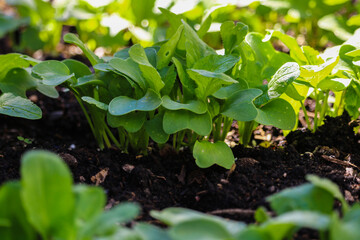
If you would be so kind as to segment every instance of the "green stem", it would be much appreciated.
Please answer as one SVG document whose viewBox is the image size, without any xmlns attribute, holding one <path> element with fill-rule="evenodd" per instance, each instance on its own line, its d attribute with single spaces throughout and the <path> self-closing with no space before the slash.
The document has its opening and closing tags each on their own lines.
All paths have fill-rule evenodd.
<svg viewBox="0 0 360 240">
<path fill-rule="evenodd" d="M 304 117 L 305 115 L 305 120 L 307 124 L 307 128 L 311 130 L 311 123 L 310 123 L 306 108 L 305 107 L 304 102 L 302 101 L 300 101 L 301 107 L 303 109 Z"/>
<path fill-rule="evenodd" d="M 221 140 L 224 141 L 227 135 L 230 130 L 233 120 L 227 117 L 224 118 L 224 122 L 221 138 Z"/>
<path fill-rule="evenodd" d="M 318 93 L 316 89 L 315 91 L 315 95 L 316 103 L 314 117 L 314 124 L 313 131 L 314 133 L 317 129 L 318 125 L 318 114 L 320 105 L 320 101 L 319 97 L 320 98 Z"/>
<path fill-rule="evenodd" d="M 115 137 L 107 125 L 105 123 L 104 127 L 106 132 L 110 138 L 116 146 L 117 148 L 121 149 L 121 145 Z"/>
<path fill-rule="evenodd" d="M 248 121 L 246 122 L 238 121 L 239 131 L 240 139 L 239 137 L 239 142 L 245 146 L 248 146 L 250 142 L 252 134 L 252 132 L 255 126 L 256 122 L 254 121 Z"/>
<path fill-rule="evenodd" d="M 345 97 L 346 92 L 346 88 L 342 93 L 340 99 L 340 100 L 337 106 L 336 107 L 335 112 L 335 116 L 339 116 L 339 110 L 342 109 Z"/>
<path fill-rule="evenodd" d="M 102 136 L 103 134 L 103 139 L 107 148 L 111 148 L 111 142 L 110 142 L 108 137 L 105 131 L 103 131 Z"/>
<path fill-rule="evenodd" d="M 325 116 L 328 109 L 328 101 L 329 95 L 329 91 L 330 90 L 326 91 L 325 96 L 322 107 L 320 115 L 320 118 L 319 123 L 321 124 Z"/>
<path fill-rule="evenodd" d="M 173 148 L 176 149 L 177 137 L 177 133 L 174 133 L 173 136 L 173 140 L 172 138 L 173 142 Z"/>
<path fill-rule="evenodd" d="M 220 114 L 217 119 L 215 121 L 215 127 L 213 133 L 214 142 L 218 141 L 220 140 L 221 132 L 222 117 Z"/>
</svg>

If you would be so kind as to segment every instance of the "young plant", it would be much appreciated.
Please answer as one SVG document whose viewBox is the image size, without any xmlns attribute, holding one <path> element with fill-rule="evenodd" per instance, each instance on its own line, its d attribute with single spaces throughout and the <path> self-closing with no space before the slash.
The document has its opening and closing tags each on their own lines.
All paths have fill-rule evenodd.
<svg viewBox="0 0 360 240">
<path fill-rule="evenodd" d="M 28 99 L 27 100 L 26 93 L 28 90 L 35 89 L 47 96 L 57 98 L 58 94 L 54 87 L 48 86 L 44 84 L 39 80 L 30 75 L 27 68 L 32 64 L 37 64 L 33 60 L 20 54 L 12 53 L 13 54 L 0 55 L 0 114 L 16 117 L 19 117 L 33 120 L 36 119 L 40 119 L 42 115 L 41 109 Z"/>
</svg>

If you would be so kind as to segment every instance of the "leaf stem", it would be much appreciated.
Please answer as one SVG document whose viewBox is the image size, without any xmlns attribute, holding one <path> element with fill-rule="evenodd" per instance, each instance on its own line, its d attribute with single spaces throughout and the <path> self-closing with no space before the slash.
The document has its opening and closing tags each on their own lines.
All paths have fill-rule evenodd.
<svg viewBox="0 0 360 240">
<path fill-rule="evenodd" d="M 305 120 L 307 124 L 307 128 L 311 130 L 311 123 L 310 123 L 306 108 L 303 101 L 300 101 L 301 107 L 303 109 L 304 117 L 305 115 Z"/>
</svg>

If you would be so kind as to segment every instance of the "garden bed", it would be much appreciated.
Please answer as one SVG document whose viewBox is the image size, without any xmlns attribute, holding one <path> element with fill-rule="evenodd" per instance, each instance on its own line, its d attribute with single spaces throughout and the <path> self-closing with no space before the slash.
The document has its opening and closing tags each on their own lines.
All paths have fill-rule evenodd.
<svg viewBox="0 0 360 240">
<path fill-rule="evenodd" d="M 140 203 L 144 211 L 139 220 L 150 221 L 149 211 L 172 207 L 184 207 L 247 222 L 253 222 L 254 209 L 262 205 L 267 206 L 266 197 L 285 188 L 299 185 L 305 182 L 305 174 L 313 174 L 328 178 L 338 184 L 350 204 L 359 200 L 360 186 L 360 179 L 357 174 L 360 160 L 359 136 L 352 133 L 355 122 L 350 123 L 350 118 L 345 114 L 341 117 L 328 119 L 315 134 L 299 130 L 288 135 L 286 140 L 266 148 L 261 147 L 245 148 L 239 145 L 232 149 L 236 160 L 236 167 L 234 171 L 214 166 L 205 170 L 197 167 L 190 151 L 185 149 L 176 154 L 169 145 L 161 149 L 149 149 L 149 155 L 128 155 L 113 149 L 100 151 L 88 129 L 87 123 L 70 92 L 61 92 L 60 100 L 53 100 L 37 95 L 30 96 L 43 109 L 43 119 L 35 121 L 0 116 L 0 183 L 19 178 L 20 156 L 26 151 L 32 149 L 46 149 L 57 153 L 65 160 L 72 170 L 75 182 L 101 185 L 108 195 L 108 208 L 122 201 L 134 201 Z M 18 140 L 19 136 L 31 141 Z"/>
</svg>

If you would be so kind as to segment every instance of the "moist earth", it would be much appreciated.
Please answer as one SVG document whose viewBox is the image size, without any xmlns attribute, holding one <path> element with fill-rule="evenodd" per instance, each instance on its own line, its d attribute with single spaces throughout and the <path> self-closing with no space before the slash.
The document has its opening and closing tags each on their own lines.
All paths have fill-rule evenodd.
<svg viewBox="0 0 360 240">
<path fill-rule="evenodd" d="M 306 174 L 313 174 L 328 178 L 338 184 L 350 204 L 359 201 L 360 179 L 357 174 L 360 163 L 360 153 L 359 136 L 354 134 L 354 128 L 357 124 L 345 113 L 339 118 L 326 118 L 325 124 L 315 133 L 302 129 L 290 133 L 283 144 L 273 143 L 268 148 L 260 147 L 250 148 L 238 145 L 232 149 L 236 160 L 236 168 L 231 171 L 216 166 L 206 169 L 201 169 L 197 167 L 190 151 L 185 149 L 176 154 L 169 145 L 159 149 L 155 146 L 150 146 L 148 155 L 125 154 L 115 149 L 99 150 L 83 115 L 75 100 L 70 93 L 60 89 L 60 99 L 50 99 L 30 92 L 29 97 L 43 109 L 43 119 L 35 121 L 27 120 L 0 115 L 0 183 L 19 178 L 20 157 L 26 151 L 32 149 L 47 149 L 60 155 L 70 167 L 75 182 L 98 185 L 104 188 L 108 198 L 107 209 L 122 201 L 134 201 L 140 203 L 144 211 L 138 221 L 154 221 L 149 215 L 149 210 L 158 210 L 169 207 L 185 207 L 232 219 L 253 223 L 254 210 L 261 205 L 269 208 L 265 198 L 283 189 L 304 183 Z M 295 239 L 318 239 L 317 234 L 308 230 L 300 232 Z M 18 139 L 19 136 L 30 140 L 26 142 Z"/>
</svg>

